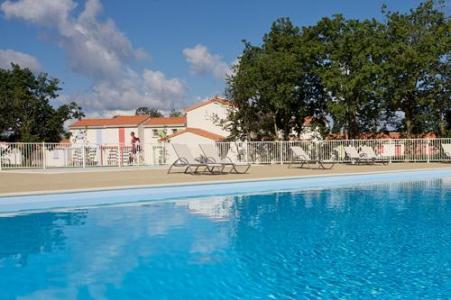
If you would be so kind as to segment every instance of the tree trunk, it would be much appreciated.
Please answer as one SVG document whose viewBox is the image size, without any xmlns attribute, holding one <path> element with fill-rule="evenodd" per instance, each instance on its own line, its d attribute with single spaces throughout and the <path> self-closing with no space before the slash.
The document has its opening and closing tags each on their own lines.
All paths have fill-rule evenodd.
<svg viewBox="0 0 451 300">
<path fill-rule="evenodd" d="M 439 126 L 438 124 L 439 132 L 439 137 L 445 137 L 445 134 L 446 130 L 445 125 L 444 114 L 440 114 L 439 119 Z"/>
<path fill-rule="evenodd" d="M 405 116 L 406 120 L 406 130 L 407 138 L 412 138 L 412 126 L 413 128 L 412 121 L 412 117 L 409 112 L 408 114 L 407 111 Z"/>
<path fill-rule="evenodd" d="M 412 138 L 413 128 L 413 115 L 414 115 L 412 107 L 412 103 L 414 103 L 412 97 L 407 97 L 407 103 L 405 111 L 405 116 L 406 132 L 407 138 Z"/>
</svg>

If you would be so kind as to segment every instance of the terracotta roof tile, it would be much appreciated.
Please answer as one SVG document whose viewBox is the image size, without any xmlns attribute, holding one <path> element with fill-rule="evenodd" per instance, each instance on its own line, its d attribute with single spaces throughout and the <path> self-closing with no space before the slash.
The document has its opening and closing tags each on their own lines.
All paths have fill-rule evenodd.
<svg viewBox="0 0 451 300">
<path fill-rule="evenodd" d="M 185 129 L 178 132 L 174 134 L 168 136 L 164 139 L 170 139 L 174 137 L 178 136 L 185 133 L 190 133 L 201 136 L 214 141 L 220 141 L 224 140 L 225 137 L 199 128 L 185 128 Z"/>
<path fill-rule="evenodd" d="M 197 103 L 185 109 L 185 112 L 188 112 L 203 106 L 213 103 L 217 103 L 221 104 L 225 106 L 230 106 L 232 105 L 230 101 L 224 98 L 216 97 L 215 97 L 208 100 Z"/>
<path fill-rule="evenodd" d="M 143 124 L 150 127 L 153 126 L 167 126 L 171 125 L 178 126 L 186 126 L 187 121 L 185 117 L 162 117 L 158 118 L 150 118 L 146 120 Z"/>
<path fill-rule="evenodd" d="M 100 118 L 82 119 L 77 121 L 69 126 L 71 128 L 83 127 L 87 127 L 120 126 L 137 126 L 142 123 L 150 117 L 148 116 L 116 116 L 112 118 Z"/>
</svg>

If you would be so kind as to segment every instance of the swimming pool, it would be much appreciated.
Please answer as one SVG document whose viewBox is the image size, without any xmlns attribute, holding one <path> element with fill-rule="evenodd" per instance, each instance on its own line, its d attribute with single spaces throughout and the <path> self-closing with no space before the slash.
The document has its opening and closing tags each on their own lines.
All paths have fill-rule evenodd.
<svg viewBox="0 0 451 300">
<path fill-rule="evenodd" d="M 2 215 L 0 222 L 0 299 L 53 299 L 234 299 L 365 298 L 449 298 L 451 293 L 451 176 L 443 172 L 409 180 L 399 174 L 375 184 L 332 186 L 320 189 L 300 190 L 293 189 L 275 192 L 223 195 L 158 200 L 131 204 L 8 215 Z"/>
</svg>

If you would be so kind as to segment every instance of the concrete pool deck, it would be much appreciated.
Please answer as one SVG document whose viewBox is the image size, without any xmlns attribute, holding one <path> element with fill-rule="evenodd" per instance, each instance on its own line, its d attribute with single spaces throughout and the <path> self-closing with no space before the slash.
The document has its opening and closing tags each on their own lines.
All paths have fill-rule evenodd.
<svg viewBox="0 0 451 300">
<path fill-rule="evenodd" d="M 55 170 L 40 171 L 36 170 L 14 170 L 0 172 L 0 196 L 19 194 L 51 192 L 74 190 L 112 189 L 133 186 L 148 186 L 193 183 L 198 183 L 218 181 L 230 181 L 292 177 L 346 174 L 399 171 L 406 170 L 451 168 L 451 164 L 447 163 L 394 163 L 386 166 L 380 165 L 349 165 L 339 164 L 328 170 L 299 168 L 295 166 L 289 170 L 286 165 L 262 165 L 252 166 L 247 174 L 205 175 L 189 175 L 181 173 L 166 174 L 167 168 L 111 169 Z"/>
</svg>

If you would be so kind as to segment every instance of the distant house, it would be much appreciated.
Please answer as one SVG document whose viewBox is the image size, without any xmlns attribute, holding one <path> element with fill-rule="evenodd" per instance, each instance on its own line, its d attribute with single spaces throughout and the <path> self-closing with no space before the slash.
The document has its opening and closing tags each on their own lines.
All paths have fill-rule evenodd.
<svg viewBox="0 0 451 300">
<path fill-rule="evenodd" d="M 299 139 L 304 140 L 322 140 L 322 137 L 319 129 L 318 126 L 315 126 L 315 118 L 312 116 L 308 116 L 304 118 L 303 125 L 300 133 L 299 134 Z"/>
<path fill-rule="evenodd" d="M 130 133 L 135 131 L 135 135 L 140 138 L 142 144 L 157 143 L 163 141 L 194 144 L 223 140 L 229 133 L 223 128 L 223 124 L 226 120 L 231 106 L 229 101 L 223 98 L 216 97 L 200 102 L 186 109 L 186 117 L 167 117 L 153 118 L 145 115 L 135 116 L 116 116 L 112 118 L 90 118 L 79 120 L 70 125 L 69 129 L 72 134 L 71 139 L 72 143 L 102 144 L 130 144 Z"/>
<path fill-rule="evenodd" d="M 198 144 L 209 142 L 216 142 L 225 139 L 230 133 L 225 129 L 223 123 L 227 121 L 228 114 L 231 107 L 230 101 L 224 98 L 214 97 L 214 98 L 198 103 L 190 107 L 185 110 L 186 113 L 187 127 L 183 130 L 168 136 L 167 140 L 173 143 Z"/>
<path fill-rule="evenodd" d="M 182 131 L 186 128 L 187 124 L 187 117 L 161 117 L 159 118 L 148 118 L 142 125 L 144 129 L 143 131 L 144 133 L 142 142 L 147 143 L 156 143 L 170 135 L 176 134 Z"/>
<path fill-rule="evenodd" d="M 403 137 L 401 133 L 402 132 L 392 131 L 383 131 L 381 132 L 375 132 L 377 133 L 369 132 L 364 132 L 360 133 L 356 139 L 364 139 L 362 140 L 369 139 L 402 139 Z M 417 134 L 412 137 L 413 138 L 428 139 L 433 139 L 438 138 L 436 134 L 432 132 L 428 132 L 428 133 Z M 326 138 L 326 140 L 343 140 L 347 138 L 344 134 L 336 133 L 330 133 Z"/>
<path fill-rule="evenodd" d="M 116 116 L 112 118 L 100 118 L 82 119 L 70 125 L 69 129 L 72 134 L 71 138 L 73 143 L 77 143 L 82 142 L 90 144 L 125 144 L 129 142 L 130 133 L 133 132 L 139 137 L 143 136 L 143 123 L 150 117 L 146 116 Z"/>
</svg>

